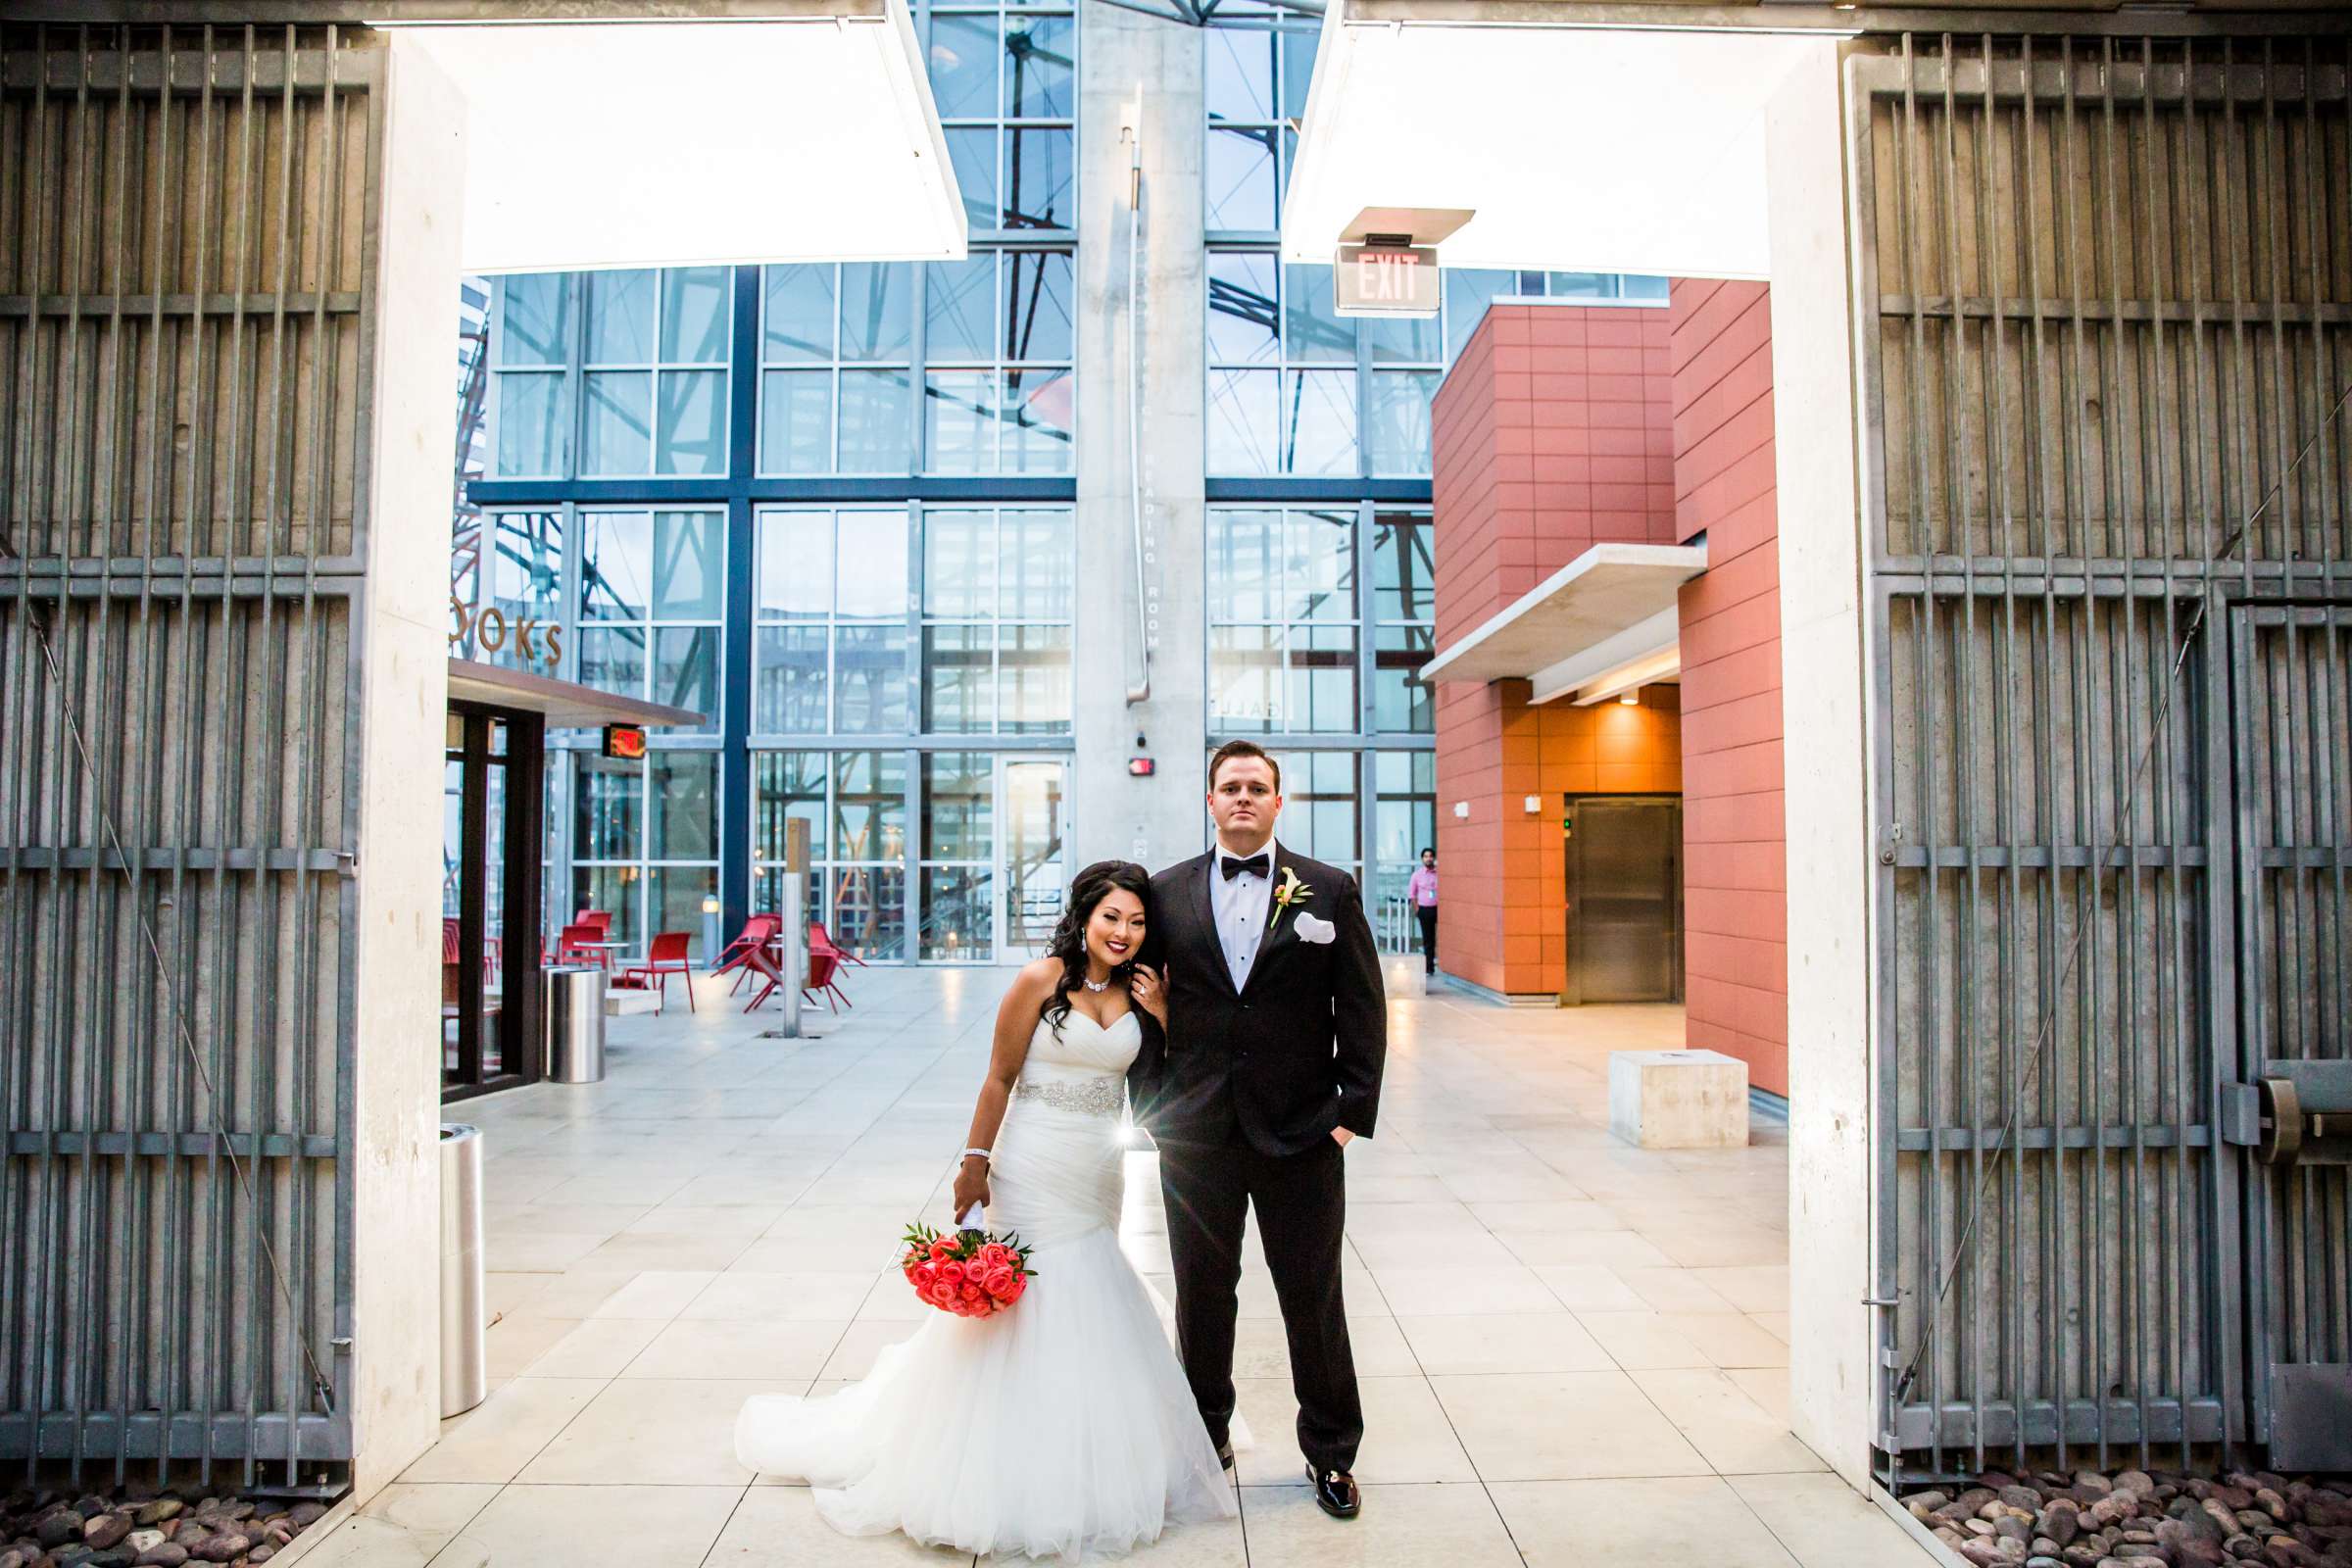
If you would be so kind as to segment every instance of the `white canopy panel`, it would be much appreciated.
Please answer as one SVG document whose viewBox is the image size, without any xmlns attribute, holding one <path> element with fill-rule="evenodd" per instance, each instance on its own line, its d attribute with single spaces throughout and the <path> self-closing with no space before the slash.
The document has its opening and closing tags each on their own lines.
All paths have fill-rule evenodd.
<svg viewBox="0 0 2352 1568">
<path fill-rule="evenodd" d="M 1835 50 L 1836 35 L 1353 20 L 1347 4 L 1329 7 L 1282 229 L 1286 261 L 1325 263 L 1364 208 L 1471 209 L 1475 216 L 1437 246 L 1443 267 L 1549 269 L 1688 276 L 1766 277 L 1768 270 L 1763 113 L 1776 88 L 1806 51 Z"/>
<path fill-rule="evenodd" d="M 1708 558 L 1704 543 L 1677 546 L 1611 541 L 1594 544 L 1517 600 L 1439 653 L 1423 667 L 1422 678 L 1431 682 L 1548 677 L 1551 695 L 1604 671 L 1608 661 L 1589 668 L 1573 668 L 1567 662 L 1607 644 L 1619 661 L 1655 650 L 1656 638 L 1642 648 L 1611 642 L 1660 617 L 1675 615 L 1681 584 L 1704 571 Z"/>
<path fill-rule="evenodd" d="M 462 265 L 480 273 L 742 262 L 954 259 L 966 254 L 965 218 L 905 0 L 836 0 L 788 21 L 439 24 L 401 27 L 397 42 L 415 45 L 451 77 L 466 101 L 468 153 Z"/>
</svg>

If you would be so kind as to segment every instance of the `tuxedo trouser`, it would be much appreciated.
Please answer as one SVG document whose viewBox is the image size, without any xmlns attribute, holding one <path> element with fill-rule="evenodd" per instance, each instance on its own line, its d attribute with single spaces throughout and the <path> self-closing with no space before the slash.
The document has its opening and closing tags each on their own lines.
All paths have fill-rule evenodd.
<svg viewBox="0 0 2352 1568">
<path fill-rule="evenodd" d="M 1345 1213 L 1344 1155 L 1339 1144 L 1329 1140 L 1298 1155 L 1267 1155 L 1251 1148 L 1160 1142 L 1160 1172 L 1177 1291 L 1176 1318 L 1180 1358 L 1208 1433 L 1220 1447 L 1227 1440 L 1236 1397 L 1232 1369 L 1244 1238 L 1249 1207 L 1255 1204 L 1262 1243 L 1283 1317 L 1298 1410 L 1297 1430 L 1301 1452 L 1317 1470 L 1352 1471 L 1363 1422 L 1344 1304 L 1341 1274 Z"/>
</svg>

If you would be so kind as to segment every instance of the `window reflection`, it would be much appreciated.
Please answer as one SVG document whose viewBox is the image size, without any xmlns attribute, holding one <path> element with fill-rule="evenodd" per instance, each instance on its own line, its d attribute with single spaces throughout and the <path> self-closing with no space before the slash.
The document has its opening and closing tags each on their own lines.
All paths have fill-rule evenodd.
<svg viewBox="0 0 2352 1568">
<path fill-rule="evenodd" d="M 910 354 L 912 333 L 912 274 L 908 266 L 893 264 L 845 264 L 841 270 L 841 359 L 858 362 L 905 362 Z"/>
<path fill-rule="evenodd" d="M 588 511 L 580 514 L 578 678 L 603 690 L 687 709 L 703 715 L 702 733 L 717 729 L 725 548 L 722 513 L 675 510 L 656 513 Z"/>
<path fill-rule="evenodd" d="M 1345 733 L 1359 730 L 1354 512 L 1218 508 L 1209 512 L 1209 619 L 1212 728 L 1221 733 Z"/>
<path fill-rule="evenodd" d="M 1275 133 L 1271 128 L 1211 125 L 1208 131 L 1204 165 L 1205 226 L 1212 230 L 1267 231 L 1277 227 L 1277 203 Z"/>
<path fill-rule="evenodd" d="M 651 270 L 593 272 L 586 275 L 588 303 L 587 363 L 591 365 L 649 365 L 654 359 L 656 297 L 656 273 Z"/>
<path fill-rule="evenodd" d="M 906 652 L 906 512 L 903 509 L 847 510 L 770 509 L 758 516 L 759 580 L 754 589 L 758 626 L 753 653 L 753 729 L 760 734 L 905 733 L 908 726 Z"/>
<path fill-rule="evenodd" d="M 1005 131 L 1007 145 L 1001 224 L 1006 229 L 1064 228 L 1073 226 L 1075 163 L 1072 133 L 1068 129 L 1020 127 Z"/>
<path fill-rule="evenodd" d="M 910 388 L 906 371 L 844 371 L 841 376 L 840 450 L 838 468 L 844 472 L 903 473 L 907 469 L 909 443 Z"/>
<path fill-rule="evenodd" d="M 500 279 L 500 312 L 495 339 L 495 363 L 502 367 L 564 366 L 569 362 L 571 350 L 572 276 L 567 273 L 516 274 Z"/>
<path fill-rule="evenodd" d="M 1071 119 L 1075 108 L 1075 27 L 1071 17 L 1007 17 L 1004 28 L 1004 114 L 1011 119 Z"/>
<path fill-rule="evenodd" d="M 1356 376 L 1352 370 L 1292 370 L 1284 372 L 1286 443 L 1281 467 L 1284 472 L 1311 476 L 1353 476 L 1356 471 Z"/>
</svg>

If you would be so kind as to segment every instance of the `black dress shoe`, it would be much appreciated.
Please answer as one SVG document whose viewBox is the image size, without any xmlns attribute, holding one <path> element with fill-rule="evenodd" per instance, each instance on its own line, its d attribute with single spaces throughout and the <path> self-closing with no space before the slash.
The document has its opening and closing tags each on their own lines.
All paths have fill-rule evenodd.
<svg viewBox="0 0 2352 1568">
<path fill-rule="evenodd" d="M 1310 1465 L 1307 1471 L 1318 1506 L 1334 1518 L 1345 1520 L 1355 1518 L 1360 1510 L 1360 1493 L 1350 1473 L 1337 1470 L 1317 1470 Z"/>
<path fill-rule="evenodd" d="M 1222 1468 L 1229 1472 L 1234 1469 L 1236 1461 L 1235 1452 L 1230 1440 L 1217 1446 L 1216 1452 Z"/>
</svg>

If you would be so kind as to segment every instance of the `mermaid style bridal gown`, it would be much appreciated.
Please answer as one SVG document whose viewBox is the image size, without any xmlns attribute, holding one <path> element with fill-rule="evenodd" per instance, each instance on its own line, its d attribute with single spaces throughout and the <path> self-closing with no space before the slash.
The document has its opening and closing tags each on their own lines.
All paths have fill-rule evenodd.
<svg viewBox="0 0 2352 1568">
<path fill-rule="evenodd" d="M 1166 1524 L 1232 1516 L 1237 1505 L 1151 1295 L 1116 1241 L 1123 1187 L 1119 1121 L 1126 1070 L 1141 1045 L 1141 1024 L 1131 1011 L 1106 1028 L 1073 1008 L 1057 1033 L 1041 1018 L 995 1145 L 991 1173 L 990 1230 L 1016 1233 L 1033 1248 L 1031 1288 L 1009 1310 L 979 1321 L 933 1313 L 911 1339 L 884 1349 L 867 1379 L 827 1398 L 761 1396 L 746 1400 L 735 1433 L 739 1460 L 765 1475 L 808 1480 L 822 1517 L 848 1535 L 901 1532 L 925 1545 L 1070 1560 L 1118 1553 L 1157 1539 Z"/>
</svg>

